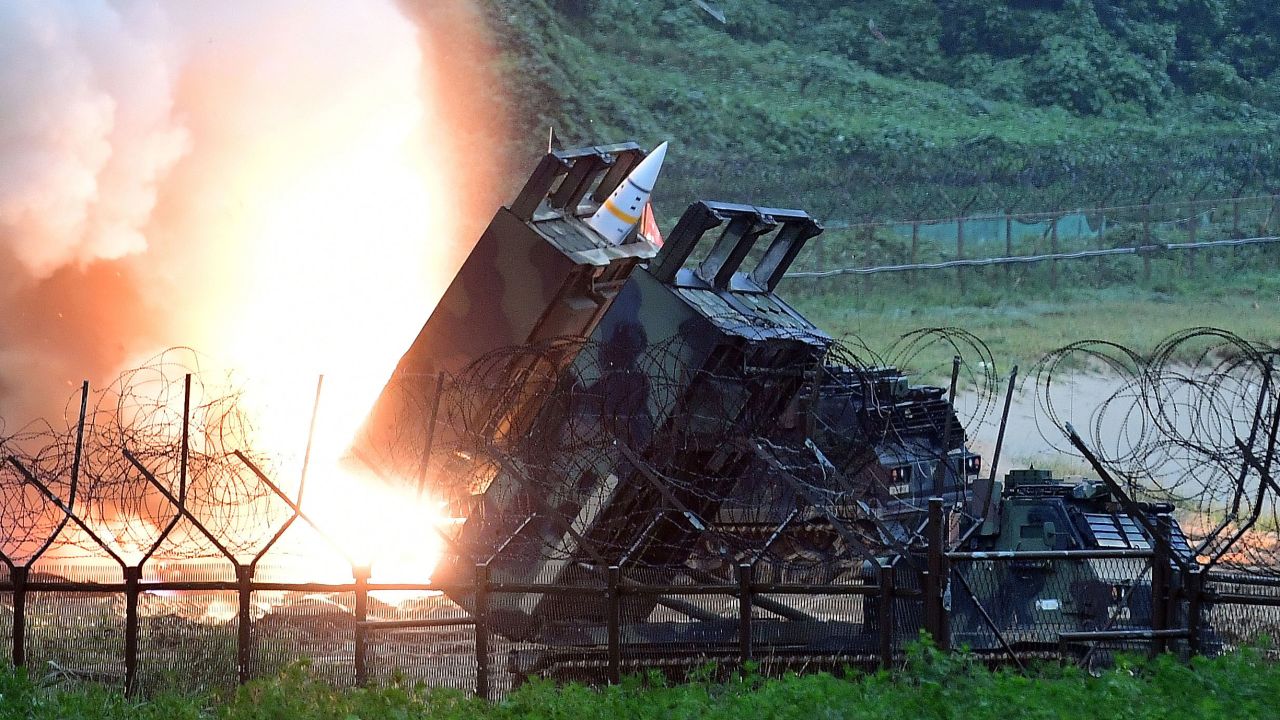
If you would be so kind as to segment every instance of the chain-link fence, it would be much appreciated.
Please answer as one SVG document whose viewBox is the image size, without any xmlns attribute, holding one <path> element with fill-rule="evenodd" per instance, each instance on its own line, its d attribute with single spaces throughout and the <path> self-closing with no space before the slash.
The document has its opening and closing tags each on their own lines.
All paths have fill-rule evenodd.
<svg viewBox="0 0 1280 720">
<path fill-rule="evenodd" d="M 788 274 L 793 289 L 831 290 L 836 278 L 862 278 L 864 290 L 882 287 L 902 272 L 918 276 L 925 271 L 949 270 L 949 291 L 965 294 L 980 286 L 1012 289 L 1031 285 L 1049 290 L 1082 285 L 1148 284 L 1204 276 L 1250 267 L 1271 267 L 1280 260 L 1274 245 L 1280 238 L 1280 195 L 1259 196 L 1187 200 L 1136 205 L 1091 207 L 1027 213 L 1008 211 L 935 219 L 829 224 L 826 233 L 813 241 L 815 249 L 799 260 Z M 890 276 L 877 282 L 870 279 L 876 276 Z"/>
<path fill-rule="evenodd" d="M 358 496 L 373 486 L 350 485 L 339 517 L 312 515 L 317 488 L 280 481 L 279 462 L 252 452 L 236 405 L 213 393 L 193 404 L 198 377 L 159 375 L 170 401 L 144 407 L 133 383 L 95 397 L 82 387 L 70 426 L 6 439 L 0 475 L 0 616 L 14 663 L 49 681 L 105 682 L 136 692 L 225 686 L 269 675 L 300 659 L 333 685 L 418 682 L 496 697 L 532 676 L 605 682 L 650 669 L 678 679 L 708 666 L 765 673 L 895 665 L 922 629 L 944 646 L 963 647 L 1012 664 L 1043 656 L 1104 663 L 1117 651 L 1222 652 L 1271 631 L 1275 597 L 1270 465 L 1277 425 L 1269 350 L 1229 343 L 1233 368 L 1248 359 L 1262 372 L 1255 382 L 1225 371 L 1197 385 L 1196 419 L 1221 418 L 1222 439 L 1172 422 L 1183 401 L 1152 389 L 1196 375 L 1167 376 L 1165 362 L 1134 369 L 1132 417 L 1144 411 L 1162 420 L 1140 438 L 1142 468 L 1159 470 L 1156 449 L 1197 450 L 1217 464 L 1194 463 L 1195 497 L 1179 474 L 1121 486 L 1106 474 L 1134 454 L 1114 446 L 1099 460 L 1072 434 L 1107 484 L 1036 481 L 997 494 L 978 457 L 965 451 L 963 425 L 943 389 L 913 386 L 904 375 L 832 342 L 815 363 L 799 365 L 786 353 L 722 356 L 706 370 L 682 365 L 682 343 L 650 344 L 638 359 L 580 339 L 493 353 L 472 374 L 456 378 L 404 378 L 407 392 L 424 392 L 403 408 L 448 426 L 430 439 L 393 435 L 368 462 L 430 479 L 447 513 L 401 499 L 362 505 Z M 390 544 L 432 564 L 391 579 L 361 544 L 386 524 L 418 530 Z M 1199 524 L 1173 531 L 1174 503 L 1131 498 L 1144 492 L 1178 500 L 1183 513 L 1207 497 Z M 524 369 L 519 387 L 500 382 L 514 362 Z M 1008 526 L 996 526 L 996 499 L 1011 507 Z M 1200 566 L 1213 564 L 1241 575 L 1204 577 Z M 1241 482 L 1241 467 L 1255 471 L 1262 483 Z M 570 348 L 579 365 L 554 362 Z M 787 334 L 787 350 L 805 339 Z"/>
<path fill-rule="evenodd" d="M 508 582 L 477 566 L 474 584 L 283 583 L 266 580 L 124 580 L 109 566 L 38 564 L 35 571 L 14 567 L 0 585 L 1 621 L 15 662 L 46 681 L 99 682 L 145 692 L 177 688 L 206 690 L 272 674 L 305 657 L 314 673 L 336 686 L 409 682 L 499 696 L 532 677 L 598 682 L 616 681 L 623 675 L 656 671 L 676 680 L 713 665 L 719 673 L 731 673 L 749 663 L 756 674 L 895 666 L 909 642 L 928 630 L 944 647 L 965 648 L 1014 665 L 1049 656 L 1092 665 L 1109 662 L 1117 652 L 1221 653 L 1280 630 L 1280 585 L 1252 576 L 1212 576 L 1201 586 L 1197 572 L 1152 572 L 1161 554 L 1151 550 L 976 553 L 924 547 L 840 578 L 791 576 L 780 580 L 755 579 L 750 563 L 735 568 L 733 582 L 687 570 L 626 571 L 613 566 L 581 583 Z M 534 636 L 512 624 L 506 606 L 550 603 L 545 615 L 555 627 Z"/>
</svg>

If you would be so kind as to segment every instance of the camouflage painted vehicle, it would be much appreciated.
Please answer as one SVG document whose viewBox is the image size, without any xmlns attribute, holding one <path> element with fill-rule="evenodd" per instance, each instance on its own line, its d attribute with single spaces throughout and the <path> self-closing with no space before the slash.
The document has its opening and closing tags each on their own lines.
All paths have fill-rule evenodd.
<svg viewBox="0 0 1280 720">
<path fill-rule="evenodd" d="M 981 459 L 966 448 L 964 431 L 943 389 L 916 385 L 895 368 L 862 367 L 775 291 L 791 264 L 822 227 L 803 211 L 704 201 L 692 203 L 662 246 L 634 232 L 617 246 L 604 241 L 585 222 L 645 155 L 633 144 L 548 153 L 511 207 L 500 209 L 388 383 L 353 454 L 385 472 L 412 476 L 424 437 L 450 449 L 445 475 L 467 469 L 471 494 L 454 505 L 467 516 L 434 573 L 458 605 L 474 610 L 477 597 L 466 588 L 480 568 L 505 589 L 485 599 L 494 632 L 598 661 L 611 636 L 638 658 L 731 651 L 742 641 L 729 601 L 685 598 L 680 586 L 725 586 L 746 577 L 760 583 L 859 584 L 893 556 L 917 571 L 925 566 L 919 549 L 928 498 L 936 497 L 982 524 L 952 528 L 961 553 L 1149 548 L 1152 539 L 1143 526 L 1169 509 L 1143 505 L 1137 518 L 1097 483 L 1057 481 L 1038 471 L 1014 471 L 1001 488 L 980 482 Z M 997 562 L 973 558 L 954 566 L 949 591 L 952 642 L 986 650 L 1056 645 L 1059 633 L 1137 627 L 1151 620 L 1150 585 L 1130 560 L 1020 559 Z M 817 606 L 784 595 L 744 592 L 754 640 L 775 655 L 875 655 L 878 611 L 874 597 Z M 426 402 L 440 372 L 453 378 L 467 401 L 438 428 Z M 514 661 L 526 675 L 548 666 L 547 652 L 529 650 Z M 921 625 L 907 612 L 895 626 L 899 637 L 914 637 Z M 639 584 L 676 590 L 622 595 L 617 588 Z M 574 594 L 515 589 L 549 585 L 576 588 Z M 903 572 L 899 588 L 919 587 L 919 575 Z M 1178 563 L 1194 562 L 1181 540 Z"/>
<path fill-rule="evenodd" d="M 1027 469 L 1010 471 L 993 490 L 996 501 L 982 524 L 959 549 L 977 557 L 952 564 L 950 631 L 952 644 L 980 650 L 999 650 L 1005 645 L 1016 650 L 1056 650 L 1061 647 L 1087 651 L 1087 644 L 1061 641 L 1078 633 L 1140 631 L 1151 628 L 1153 617 L 1151 555 L 1159 543 L 1154 532 L 1166 525 L 1169 580 L 1174 594 L 1185 570 L 1195 566 L 1194 554 L 1172 514 L 1173 506 L 1165 503 L 1125 503 L 1103 481 L 1081 478 L 1057 479 L 1047 470 Z M 1115 556 L 1102 558 L 1070 557 L 1076 551 L 1105 551 Z M 1180 606 L 1171 602 L 1170 626 L 1178 626 Z"/>
<path fill-rule="evenodd" d="M 420 459 L 414 450 L 430 432 L 438 432 L 437 443 L 449 444 L 457 433 L 446 423 L 433 428 L 428 403 L 440 374 L 458 374 L 487 354 L 506 347 L 534 344 L 560 336 L 588 336 L 636 266 L 656 256 L 659 246 L 636 231 L 616 246 L 605 241 L 583 221 L 620 184 L 645 155 L 634 142 L 606 146 L 556 151 L 546 155 L 511 205 L 499 209 L 432 312 L 377 401 L 353 449 L 360 459 L 387 475 L 412 477 Z M 492 434 L 523 432 L 528 419 L 520 416 L 525 404 L 495 397 L 489 403 L 509 409 L 513 416 L 488 418 Z M 525 368 L 515 365 L 500 371 L 513 382 Z M 503 388 L 519 388 L 519 382 L 503 384 Z"/>
</svg>

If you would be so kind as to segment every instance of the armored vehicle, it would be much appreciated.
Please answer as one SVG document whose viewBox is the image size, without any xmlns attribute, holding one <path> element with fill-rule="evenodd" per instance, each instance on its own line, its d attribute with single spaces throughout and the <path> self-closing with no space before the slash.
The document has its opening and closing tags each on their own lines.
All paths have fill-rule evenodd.
<svg viewBox="0 0 1280 720">
<path fill-rule="evenodd" d="M 1016 650 L 1054 650 L 1071 645 L 1062 638 L 1086 638 L 1089 632 L 1141 631 L 1153 627 L 1152 572 L 1164 572 L 1169 595 L 1176 594 L 1177 583 L 1186 576 L 1179 572 L 1195 566 L 1194 552 L 1173 516 L 1171 504 L 1131 502 L 1099 480 L 1077 477 L 1058 480 L 1047 470 L 1027 469 L 1010 471 L 992 490 L 997 499 L 991 512 L 958 549 L 969 552 L 972 558 L 953 564 L 950 626 L 952 643 L 982 650 L 999 650 L 1004 644 Z M 1072 557 L 1075 551 L 1102 551 L 1112 556 L 1084 558 Z M 1152 568 L 1150 563 L 1163 556 L 1169 568 Z M 1167 623 L 1177 625 L 1179 617 L 1169 617 Z M 1166 553 L 1155 552 L 1163 541 Z M 1177 604 L 1169 604 L 1175 614 L 1179 611 Z"/>
<path fill-rule="evenodd" d="M 864 581 L 900 559 L 900 589 L 920 588 L 922 530 L 930 497 L 955 510 L 949 549 L 970 553 L 1042 553 L 995 564 L 976 555 L 954 567 L 948 589 L 954 642 L 983 650 L 1057 643 L 1063 632 L 1139 626 L 1151 617 L 1150 591 L 1133 559 L 1044 558 L 1042 554 L 1087 549 L 1141 550 L 1155 543 L 1149 524 L 1169 515 L 1169 507 L 1121 503 L 1113 488 L 1085 481 L 1059 481 L 1040 471 L 1014 471 L 1003 484 L 980 481 L 981 465 L 943 389 L 914 384 L 896 367 L 862 367 L 776 292 L 791 263 L 823 228 L 803 211 L 704 200 L 691 204 L 663 244 L 632 231 L 605 238 L 589 220 L 605 212 L 630 170 L 645 162 L 638 145 L 628 144 L 548 153 L 512 205 L 499 211 L 383 391 L 354 453 L 387 472 L 413 477 L 434 443 L 446 461 L 434 469 L 432 490 L 466 516 L 435 571 L 454 601 L 473 612 L 480 606 L 472 581 L 480 571 L 501 590 L 483 598 L 490 627 L 502 636 L 541 647 L 512 656 L 522 675 L 568 663 L 589 666 L 621 643 L 631 658 L 698 658 L 758 643 L 773 657 L 873 657 L 881 614 Z M 920 616 L 906 611 L 894 626 L 899 639 L 916 635 Z M 793 594 L 800 585 L 831 588 L 817 600 Z M 1175 562 L 1195 562 L 1182 539 Z M 754 587 L 716 598 L 715 587 Z"/>
</svg>

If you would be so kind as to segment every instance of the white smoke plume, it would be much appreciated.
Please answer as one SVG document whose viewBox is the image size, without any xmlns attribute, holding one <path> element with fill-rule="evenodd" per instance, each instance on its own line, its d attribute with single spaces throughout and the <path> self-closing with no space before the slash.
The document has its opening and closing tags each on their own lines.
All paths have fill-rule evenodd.
<svg viewBox="0 0 1280 720">
<path fill-rule="evenodd" d="M 188 149 L 188 132 L 174 113 L 174 83 L 181 57 L 167 19 L 154 7 L 142 4 L 116 6 L 93 0 L 86 2 L 22 2 L 0 5 L 0 202 L 0 231 L 15 260 L 31 275 L 41 279 L 62 265 L 117 258 L 147 249 L 142 230 L 155 204 L 157 183 Z"/>
<path fill-rule="evenodd" d="M 0 416 L 13 423 L 61 410 L 68 390 L 83 378 L 102 383 L 122 367 L 170 345 L 188 345 L 252 372 L 293 366 L 302 374 L 335 369 L 375 374 L 393 364 L 422 321 L 462 253 L 500 198 L 502 109 L 482 25 L 470 0 L 424 0 L 420 2 L 308 0 L 166 4 L 157 0 L 19 0 L 0 5 Z"/>
</svg>

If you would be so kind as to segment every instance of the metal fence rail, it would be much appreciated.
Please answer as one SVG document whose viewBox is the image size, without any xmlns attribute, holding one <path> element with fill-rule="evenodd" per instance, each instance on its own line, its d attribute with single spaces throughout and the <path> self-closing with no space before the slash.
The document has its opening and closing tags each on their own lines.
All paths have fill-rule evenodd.
<svg viewBox="0 0 1280 720">
<path fill-rule="evenodd" d="M 1273 232 L 1280 223 L 1280 194 L 1129 205 L 1090 207 L 1074 210 L 990 213 L 924 220 L 896 220 L 855 223 L 827 223 L 828 234 L 815 240 L 818 250 L 786 276 L 789 281 L 951 269 L 956 270 L 959 286 L 963 292 L 967 269 L 1002 266 L 1011 271 L 1013 267 L 1049 264 L 1049 283 L 1056 288 L 1058 262 L 1136 256 L 1142 258 L 1142 279 L 1151 280 L 1151 259 L 1167 253 L 1178 253 L 1185 261 L 1187 274 L 1195 273 L 1198 251 L 1272 245 L 1280 238 Z"/>
<path fill-rule="evenodd" d="M 1268 244 L 1280 241 L 1280 236 L 1259 237 L 1189 243 L 1166 243 L 1116 248 L 1019 256 L 964 259 L 938 262 L 870 267 L 849 267 L 818 271 L 800 271 L 786 274 L 787 279 L 826 278 L 847 275 L 871 275 L 885 273 L 969 267 L 987 267 L 1007 265 L 1029 265 L 1049 261 L 1082 259 L 1129 255 L 1151 255 L 1162 252 Z"/>
<path fill-rule="evenodd" d="M 895 666 L 904 646 L 923 629 L 943 645 L 963 645 L 1013 663 L 1050 652 L 1071 660 L 1091 662 L 1120 650 L 1220 652 L 1280 624 L 1280 587 L 1248 577 L 1178 575 L 1159 552 L 1147 550 L 1007 552 L 954 552 L 943 541 L 919 547 L 915 557 L 888 563 L 874 576 L 822 583 L 756 581 L 748 564 L 736 569 L 736 581 L 693 584 L 648 583 L 643 576 L 625 583 L 621 568 L 610 568 L 603 586 L 507 582 L 491 579 L 486 565 L 477 565 L 472 584 L 371 583 L 365 568 L 353 567 L 351 583 L 272 582 L 244 576 L 235 581 L 147 581 L 130 572 L 123 581 L 98 582 L 52 579 L 49 573 L 14 567 L 0 583 L 14 666 L 41 664 L 37 672 L 46 676 L 118 684 L 131 692 L 153 690 L 176 678 L 196 678 L 196 684 L 217 685 L 271 675 L 289 661 L 310 656 L 314 669 L 338 685 L 384 683 L 400 676 L 470 690 L 482 697 L 495 697 L 551 662 L 574 668 L 585 677 L 610 681 L 642 668 L 688 669 L 713 660 L 729 668 L 754 660 L 767 672 L 860 665 Z M 503 594 L 529 595 L 556 594 L 604 603 L 608 633 L 597 649 L 539 647 L 507 640 L 490 612 L 490 599 Z M 631 630 L 620 612 L 627 597 L 660 597 L 702 604 L 735 629 L 722 644 L 669 645 L 655 655 Z M 813 629 L 816 634 L 861 623 L 866 643 L 829 653 L 783 651 L 769 643 L 769 597 L 800 597 L 827 604 L 828 614 Z M 1062 573 L 1048 583 L 1034 581 L 1050 563 L 1087 565 L 1108 584 L 1098 590 L 1130 588 L 1132 594 L 1103 603 Z M 200 604 L 214 597 L 227 605 L 225 618 L 148 611 L 166 595 Z M 395 610 L 377 600 L 380 593 L 400 591 L 434 595 L 431 607 Z M 264 593 L 287 593 L 295 598 L 263 613 L 254 601 Z M 475 607 L 469 612 L 446 601 L 443 592 L 475 593 Z M 1078 617 L 1091 612 L 1097 619 L 1092 630 L 1080 631 Z M 931 537 L 941 538 L 942 512 L 936 512 Z M 1211 642 L 1201 642 L 1204 628 L 1212 628 Z M 539 654 L 542 667 L 521 660 Z M 1021 573 L 1028 580 L 1009 583 Z"/>
</svg>

